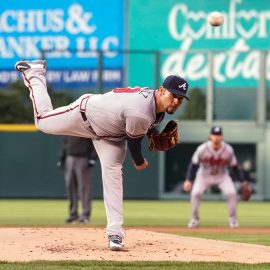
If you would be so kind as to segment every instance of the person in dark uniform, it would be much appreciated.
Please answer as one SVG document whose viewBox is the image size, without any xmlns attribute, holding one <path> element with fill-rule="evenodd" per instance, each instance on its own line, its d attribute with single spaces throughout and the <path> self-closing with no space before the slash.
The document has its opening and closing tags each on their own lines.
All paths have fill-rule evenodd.
<svg viewBox="0 0 270 270">
<path fill-rule="evenodd" d="M 66 220 L 66 223 L 80 222 L 81 223 L 86 224 L 89 222 L 91 214 L 92 188 L 92 171 L 97 159 L 97 155 L 91 139 L 84 138 L 71 136 L 65 136 L 62 148 L 57 166 L 64 169 L 66 190 L 69 201 L 69 216 Z M 82 211 L 79 216 L 78 210 L 78 206 L 79 198 L 81 201 Z"/>
</svg>

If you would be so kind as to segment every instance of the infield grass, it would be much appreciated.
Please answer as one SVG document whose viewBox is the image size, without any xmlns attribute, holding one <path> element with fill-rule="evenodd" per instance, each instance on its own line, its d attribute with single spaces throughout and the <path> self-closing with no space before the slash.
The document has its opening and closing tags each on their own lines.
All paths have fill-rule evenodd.
<svg viewBox="0 0 270 270">
<path fill-rule="evenodd" d="M 0 226 L 63 226 L 68 213 L 68 202 L 65 200 L 2 200 L 0 202 Z M 172 201 L 142 200 L 124 200 L 124 218 L 126 226 L 173 226 L 186 227 L 190 216 L 190 203 L 187 201 Z M 270 227 L 270 202 L 240 202 L 238 205 L 238 216 L 241 227 Z M 224 227 L 228 226 L 227 205 L 225 201 L 203 201 L 201 207 L 201 221 L 200 225 L 203 227 Z M 105 226 L 106 220 L 104 206 L 102 200 L 94 200 L 92 207 L 91 225 L 96 225 Z"/>
<path fill-rule="evenodd" d="M 61 270 L 65 269 L 80 270 L 84 269 L 91 270 L 100 270 L 104 269 L 109 270 L 117 269 L 126 270 L 133 270 L 137 269 L 142 270 L 168 270 L 166 269 L 175 270 L 230 270 L 265 270 L 270 269 L 270 264 L 249 264 L 228 263 L 220 262 L 216 263 L 196 262 L 185 263 L 175 262 L 114 262 L 108 261 L 104 262 L 94 261 L 88 262 L 84 261 L 76 262 L 72 261 L 58 262 L 53 262 L 37 261 L 39 262 L 23 263 L 10 263 L 0 262 L 0 270 L 24 270 L 28 269 L 35 270 Z"/>
<path fill-rule="evenodd" d="M 209 233 L 205 232 L 193 232 L 195 231 L 188 233 L 184 232 L 178 233 L 177 234 L 182 236 L 186 236 L 202 238 L 218 240 L 221 240 L 233 242 L 247 243 L 254 244 L 258 244 L 263 245 L 270 246 L 270 234 L 266 234 L 264 233 L 260 234 L 256 233 L 242 233 L 236 232 L 232 230 L 233 231 L 229 233 L 227 232 L 217 232 L 213 232 Z"/>
</svg>

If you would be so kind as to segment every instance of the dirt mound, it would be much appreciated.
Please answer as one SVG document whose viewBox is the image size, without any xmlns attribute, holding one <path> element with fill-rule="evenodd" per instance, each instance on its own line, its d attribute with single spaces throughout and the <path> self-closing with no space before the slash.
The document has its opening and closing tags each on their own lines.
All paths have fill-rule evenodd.
<svg viewBox="0 0 270 270">
<path fill-rule="evenodd" d="M 131 229 L 126 230 L 127 235 L 125 241 L 125 252 L 117 252 L 108 251 L 107 244 L 107 238 L 105 234 L 105 230 L 100 228 L 28 228 L 0 228 L 0 261 L 15 261 L 19 262 L 37 260 L 102 260 L 125 261 L 221 261 L 232 262 L 253 263 L 270 262 L 270 247 L 260 245 L 236 243 L 216 240 L 209 240 L 197 238 L 179 236 L 145 230 Z"/>
</svg>

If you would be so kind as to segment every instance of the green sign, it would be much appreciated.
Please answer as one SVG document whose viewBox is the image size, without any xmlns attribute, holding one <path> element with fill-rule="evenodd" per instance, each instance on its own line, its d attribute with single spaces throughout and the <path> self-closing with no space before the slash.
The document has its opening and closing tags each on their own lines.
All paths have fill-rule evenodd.
<svg viewBox="0 0 270 270">
<path fill-rule="evenodd" d="M 260 60 L 259 50 L 268 50 L 270 46 L 270 6 L 268 1 L 238 0 L 201 1 L 195 0 L 183 1 L 169 0 L 165 1 L 147 0 L 130 0 L 129 45 L 131 49 L 170 50 L 162 51 L 161 62 L 161 77 L 163 78 L 170 74 L 179 74 L 191 81 L 196 82 L 196 85 L 205 84 L 208 73 L 208 50 L 212 50 L 214 54 L 214 66 L 213 73 L 216 84 L 222 87 L 254 87 L 258 84 Z M 143 62 L 135 56 L 130 58 L 130 80 L 136 84 L 138 71 L 145 69 L 144 73 L 138 78 L 153 77 L 154 61 L 147 61 L 141 66 Z M 207 18 L 212 11 L 220 11 L 224 17 L 224 23 L 219 27 L 212 27 L 208 22 Z M 270 59 L 266 51 L 264 57 L 266 64 L 266 75 L 268 82 L 270 79 Z"/>
</svg>

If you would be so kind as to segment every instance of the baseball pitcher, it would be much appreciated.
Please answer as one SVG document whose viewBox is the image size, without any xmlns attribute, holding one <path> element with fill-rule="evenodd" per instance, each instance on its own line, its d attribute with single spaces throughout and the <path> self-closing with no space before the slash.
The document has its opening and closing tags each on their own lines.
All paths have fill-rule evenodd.
<svg viewBox="0 0 270 270">
<path fill-rule="evenodd" d="M 22 72 L 24 83 L 28 87 L 33 105 L 36 127 L 45 133 L 59 135 L 67 135 L 91 138 L 101 163 L 104 201 L 107 219 L 107 227 L 108 243 L 110 250 L 123 250 L 123 240 L 125 233 L 123 227 L 123 204 L 122 167 L 128 145 L 136 170 L 147 169 L 148 163 L 141 152 L 141 142 L 146 133 L 150 138 L 158 133 L 156 126 L 163 120 L 165 113 L 173 114 L 180 106 L 184 98 L 187 98 L 188 83 L 182 78 L 178 76 L 168 76 L 160 87 L 156 90 L 138 87 L 116 88 L 104 94 L 85 94 L 69 105 L 54 109 L 47 91 L 46 80 L 46 62 L 42 60 L 33 61 L 18 61 L 15 66 L 18 71 Z M 161 135 L 161 148 L 158 142 L 154 144 L 153 150 L 166 150 L 178 144 L 178 134 L 177 125 L 170 125 Z M 168 138 L 172 134 L 177 134 L 176 138 Z M 163 140 L 169 146 L 164 148 Z"/>
</svg>

